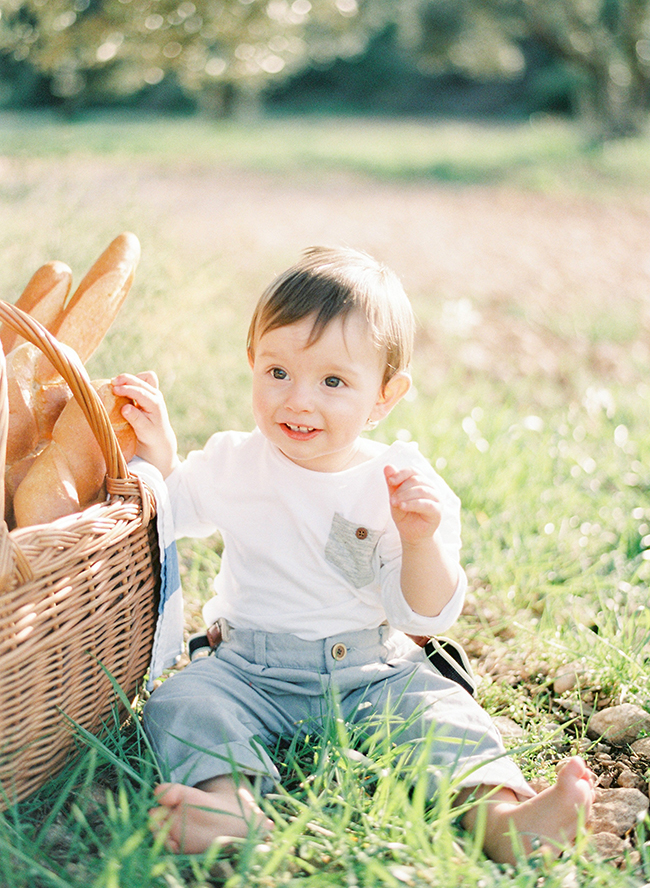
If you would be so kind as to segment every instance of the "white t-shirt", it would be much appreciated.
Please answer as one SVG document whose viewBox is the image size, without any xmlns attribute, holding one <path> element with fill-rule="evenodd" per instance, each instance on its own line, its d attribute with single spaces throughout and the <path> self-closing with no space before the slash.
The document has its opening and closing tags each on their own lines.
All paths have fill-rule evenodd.
<svg viewBox="0 0 650 888">
<path fill-rule="evenodd" d="M 213 434 L 202 451 L 194 451 L 167 478 L 177 537 L 205 537 L 219 530 L 225 542 L 221 568 L 214 582 L 215 596 L 204 606 L 203 615 L 208 625 L 223 616 L 233 627 L 290 633 L 309 641 L 343 632 L 374 628 L 386 621 L 396 629 L 420 636 L 444 632 L 460 615 L 467 584 L 463 570 L 453 597 L 437 617 L 425 617 L 412 611 L 400 589 L 401 543 L 391 515 L 383 469 L 388 463 L 398 468 L 414 466 L 432 480 L 442 505 L 441 541 L 457 562 L 460 550 L 460 500 L 423 457 L 414 443 L 377 444 L 377 456 L 338 473 L 317 472 L 296 465 L 257 430 L 251 433 L 227 432 Z"/>
</svg>

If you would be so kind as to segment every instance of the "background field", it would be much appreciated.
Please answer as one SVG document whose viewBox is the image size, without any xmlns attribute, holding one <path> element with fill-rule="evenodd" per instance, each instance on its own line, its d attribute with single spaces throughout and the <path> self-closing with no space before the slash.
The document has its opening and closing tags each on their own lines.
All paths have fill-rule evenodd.
<svg viewBox="0 0 650 888">
<path fill-rule="evenodd" d="M 626 700 L 650 708 L 647 684 L 650 632 L 647 585 L 650 572 L 649 434 L 650 294 L 650 147 L 634 139 L 589 149 L 576 130 L 546 121 L 508 128 L 379 121 L 281 121 L 215 125 L 196 119 L 132 121 L 94 118 L 68 125 L 44 117 L 0 117 L 0 253 L 3 261 L 2 298 L 14 301 L 37 266 L 53 258 L 68 262 L 78 279 L 115 235 L 128 228 L 140 237 L 143 259 L 121 316 L 88 366 L 94 378 L 153 367 L 160 376 L 183 454 L 220 428 L 251 428 L 244 341 L 250 311 L 264 285 L 312 243 L 345 243 L 365 249 L 394 267 L 411 295 L 419 322 L 414 392 L 374 434 L 381 439 L 411 436 L 464 501 L 464 560 L 471 581 L 467 609 L 452 633 L 466 645 L 481 681 L 479 696 L 494 716 L 509 716 L 520 729 L 511 742 L 527 774 L 550 777 L 558 760 L 578 749 L 590 757 L 585 707 Z M 359 768 L 340 755 L 341 737 L 334 737 L 321 769 L 311 798 L 294 776 L 291 796 L 279 804 L 284 819 L 270 848 L 245 848 L 233 863 L 173 860 L 149 839 L 145 821 L 153 773 L 144 751 L 113 732 L 109 745 L 124 766 L 109 767 L 107 750 L 90 751 L 76 777 L 87 789 L 73 804 L 59 783 L 6 819 L 1 833 L 0 884 L 93 886 L 260 885 L 495 885 L 639 885 L 650 876 L 644 833 L 631 839 L 627 863 L 621 869 L 583 854 L 548 867 L 537 860 L 507 874 L 482 860 L 439 809 L 418 816 L 427 827 L 408 826 L 408 799 L 390 817 L 354 793 Z M 212 541 L 181 544 L 188 632 L 200 628 L 200 607 L 219 559 Z M 564 664 L 579 663 L 580 684 L 561 696 L 553 692 L 553 679 Z M 295 750 L 298 760 L 313 765 L 311 750 Z"/>
</svg>

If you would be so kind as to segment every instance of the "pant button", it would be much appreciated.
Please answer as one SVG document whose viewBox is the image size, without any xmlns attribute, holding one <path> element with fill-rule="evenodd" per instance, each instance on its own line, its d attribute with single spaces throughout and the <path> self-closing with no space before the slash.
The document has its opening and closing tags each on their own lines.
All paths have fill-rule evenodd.
<svg viewBox="0 0 650 888">
<path fill-rule="evenodd" d="M 347 654 L 347 648 L 345 644 L 341 643 L 338 643 L 332 646 L 331 653 L 333 659 L 339 661 L 345 658 Z"/>
</svg>

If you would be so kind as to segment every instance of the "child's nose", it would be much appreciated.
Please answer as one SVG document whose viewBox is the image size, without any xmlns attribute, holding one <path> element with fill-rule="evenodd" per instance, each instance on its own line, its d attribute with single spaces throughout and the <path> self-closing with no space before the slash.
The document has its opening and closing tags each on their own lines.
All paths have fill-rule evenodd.
<svg viewBox="0 0 650 888">
<path fill-rule="evenodd" d="M 285 401 L 285 407 L 295 413 L 306 412 L 312 412 L 314 408 L 313 396 L 309 386 L 300 384 L 293 384 L 288 392 Z"/>
</svg>

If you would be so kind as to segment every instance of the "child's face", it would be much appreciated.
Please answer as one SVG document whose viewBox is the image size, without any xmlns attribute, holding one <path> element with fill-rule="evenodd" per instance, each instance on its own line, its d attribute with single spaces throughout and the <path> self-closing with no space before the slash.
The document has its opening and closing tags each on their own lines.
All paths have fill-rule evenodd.
<svg viewBox="0 0 650 888">
<path fill-rule="evenodd" d="M 336 318 L 326 327 L 318 340 L 307 347 L 313 324 L 313 317 L 263 333 L 257 343 L 251 364 L 253 371 L 253 412 L 258 426 L 264 435 L 296 464 L 315 471 L 336 472 L 354 464 L 358 446 L 358 437 L 370 419 L 380 419 L 388 410 L 382 379 L 385 367 L 385 358 L 372 341 L 365 319 L 356 313 L 344 319 Z"/>
</svg>

